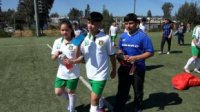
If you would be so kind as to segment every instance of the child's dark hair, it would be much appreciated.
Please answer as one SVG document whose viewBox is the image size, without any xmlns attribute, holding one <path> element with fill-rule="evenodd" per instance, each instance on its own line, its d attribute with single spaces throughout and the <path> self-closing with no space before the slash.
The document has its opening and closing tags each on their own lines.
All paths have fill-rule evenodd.
<svg viewBox="0 0 200 112">
<path fill-rule="evenodd" d="M 138 22 L 137 15 L 133 13 L 131 13 L 127 14 L 124 18 L 124 22 L 133 21 Z"/>
<path fill-rule="evenodd" d="M 75 36 L 75 35 L 71 22 L 68 20 L 62 20 L 61 22 L 60 20 L 59 27 L 60 28 L 62 24 L 66 24 L 71 30 L 71 37 L 74 38 Z"/>
</svg>

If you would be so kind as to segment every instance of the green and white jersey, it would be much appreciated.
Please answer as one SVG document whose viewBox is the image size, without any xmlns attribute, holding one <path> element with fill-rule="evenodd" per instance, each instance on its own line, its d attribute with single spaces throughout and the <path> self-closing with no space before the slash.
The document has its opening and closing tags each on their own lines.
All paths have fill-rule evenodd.
<svg viewBox="0 0 200 112">
<path fill-rule="evenodd" d="M 61 51 L 63 55 L 64 54 L 67 58 L 72 59 L 70 58 L 75 58 L 76 56 L 76 54 L 77 46 L 73 46 L 75 45 L 68 43 L 70 44 L 66 44 L 62 41 L 64 41 L 64 38 L 60 37 L 62 38 L 59 38 L 54 41 L 53 48 L 51 53 L 52 55 L 56 53 L 57 51 Z M 67 69 L 65 65 L 62 62 L 62 58 L 59 57 L 58 59 L 59 65 L 57 73 L 57 77 L 63 79 L 74 79 L 79 77 L 80 75 L 80 68 L 79 64 L 73 64 L 73 68 L 69 70 L 70 69 Z"/>
<path fill-rule="evenodd" d="M 96 36 L 95 42 L 92 35 L 88 33 L 81 45 L 81 51 L 84 57 L 86 64 L 86 69 L 87 77 L 92 80 L 99 81 L 105 80 L 108 79 L 109 69 L 109 63 L 110 59 L 109 55 L 113 55 L 115 53 L 114 48 L 112 45 L 112 44 L 111 40 L 109 36 L 102 32 L 98 33 Z"/>
<path fill-rule="evenodd" d="M 116 26 L 111 25 L 110 27 L 110 31 L 111 35 L 110 33 L 111 36 L 116 36 L 117 34 L 118 27 Z"/>
<path fill-rule="evenodd" d="M 198 45 L 200 45 L 200 25 L 199 25 L 195 27 L 192 34 L 192 38 L 195 39 L 196 39 Z M 191 45 L 194 46 L 195 46 L 194 42 L 192 41 Z"/>
</svg>

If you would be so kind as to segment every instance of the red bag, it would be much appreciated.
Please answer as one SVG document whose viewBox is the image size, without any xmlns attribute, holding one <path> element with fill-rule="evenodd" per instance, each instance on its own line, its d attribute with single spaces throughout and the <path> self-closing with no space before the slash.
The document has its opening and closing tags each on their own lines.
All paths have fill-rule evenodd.
<svg viewBox="0 0 200 112">
<path fill-rule="evenodd" d="M 200 85 L 200 78 L 199 78 L 195 76 L 190 73 L 178 73 L 180 74 L 176 74 L 172 79 L 171 82 L 173 87 L 179 90 L 183 90 L 193 86 L 197 86 Z"/>
</svg>

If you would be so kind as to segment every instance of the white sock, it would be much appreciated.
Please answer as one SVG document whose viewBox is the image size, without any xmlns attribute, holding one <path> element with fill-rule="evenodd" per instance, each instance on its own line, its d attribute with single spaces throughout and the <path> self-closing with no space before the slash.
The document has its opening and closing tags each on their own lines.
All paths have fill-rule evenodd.
<svg viewBox="0 0 200 112">
<path fill-rule="evenodd" d="M 67 101 L 69 99 L 68 94 L 66 91 L 64 93 L 63 91 L 62 97 L 64 97 Z"/>
<path fill-rule="evenodd" d="M 69 112 L 74 112 L 75 105 L 76 101 L 76 95 L 74 94 L 68 94 L 69 98 Z"/>
<path fill-rule="evenodd" d="M 185 66 L 183 67 L 186 69 L 188 69 L 191 64 L 195 61 L 195 58 L 191 57 L 187 62 Z"/>
<path fill-rule="evenodd" d="M 99 100 L 99 107 L 100 109 L 104 107 L 104 102 L 102 96 Z"/>
<path fill-rule="evenodd" d="M 90 108 L 90 112 L 98 112 L 97 107 L 98 106 L 95 106 L 91 105 Z"/>
</svg>

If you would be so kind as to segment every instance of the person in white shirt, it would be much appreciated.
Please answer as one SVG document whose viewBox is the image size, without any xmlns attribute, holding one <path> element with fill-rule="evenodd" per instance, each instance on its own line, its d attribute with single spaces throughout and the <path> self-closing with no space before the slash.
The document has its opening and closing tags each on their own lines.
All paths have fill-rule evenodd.
<svg viewBox="0 0 200 112">
<path fill-rule="evenodd" d="M 111 61 L 112 67 L 112 69 L 110 75 L 111 78 L 114 78 L 116 74 L 116 64 L 115 51 L 111 41 L 110 37 L 103 32 L 99 30 L 101 25 L 101 21 L 103 20 L 103 17 L 101 13 L 97 12 L 91 12 L 88 18 L 87 26 L 88 30 L 89 31 L 87 35 L 84 39 L 81 45 L 80 50 L 84 59 L 86 66 L 86 71 L 92 90 L 90 98 L 91 104 L 90 108 L 90 112 L 104 112 L 102 109 L 103 105 L 102 104 L 101 96 L 107 80 L 109 77 L 109 64 Z"/>
<path fill-rule="evenodd" d="M 142 31 L 146 33 L 147 32 L 146 29 L 147 31 L 146 26 L 146 21 L 147 21 L 145 17 L 143 17 L 140 22 L 139 27 Z"/>
<path fill-rule="evenodd" d="M 79 36 L 80 35 L 82 31 L 79 29 L 78 24 L 79 23 L 75 22 L 73 24 L 74 34 L 75 32 L 75 37 Z"/>
<path fill-rule="evenodd" d="M 192 57 L 189 58 L 185 66 L 184 67 L 184 71 L 188 73 L 190 73 L 189 66 L 194 63 L 195 67 L 194 65 L 194 72 L 199 73 L 200 73 L 199 69 L 200 57 L 199 59 L 200 55 L 200 22 L 198 22 L 198 23 L 194 29 L 193 31 L 192 38 L 193 38 L 191 43 Z"/>
<path fill-rule="evenodd" d="M 115 42 L 117 37 L 118 29 L 116 22 L 114 21 L 110 27 L 109 31 L 109 35 L 111 38 L 113 46 L 116 46 L 116 42 Z"/>
<path fill-rule="evenodd" d="M 52 60 L 56 60 L 57 59 L 59 63 L 59 65 L 56 78 L 55 81 L 55 94 L 59 96 L 64 96 L 66 100 L 69 99 L 69 104 L 67 108 L 68 112 L 76 112 L 74 108 L 75 108 L 76 99 L 75 90 L 76 90 L 80 74 L 80 69 L 79 64 L 72 64 L 68 62 L 71 60 L 76 60 L 77 57 L 79 57 L 78 48 L 78 47 L 69 42 L 75 37 L 71 23 L 68 21 L 65 20 L 60 23 L 60 32 L 62 36 L 54 41 L 54 42 L 51 54 L 52 54 Z"/>
</svg>

